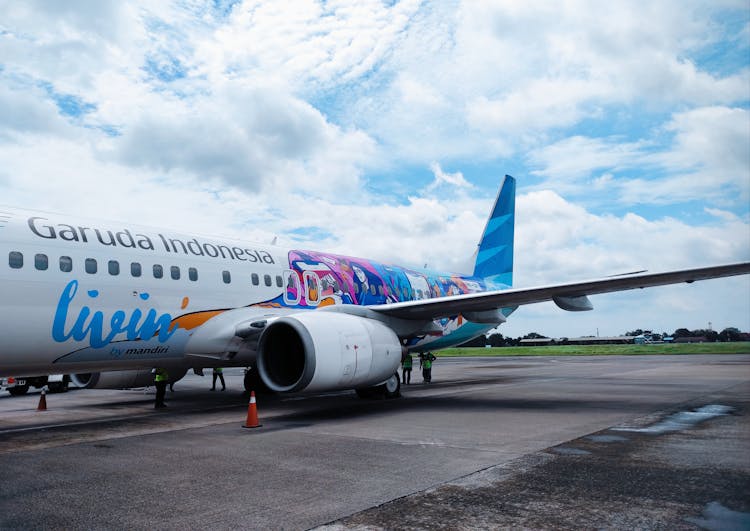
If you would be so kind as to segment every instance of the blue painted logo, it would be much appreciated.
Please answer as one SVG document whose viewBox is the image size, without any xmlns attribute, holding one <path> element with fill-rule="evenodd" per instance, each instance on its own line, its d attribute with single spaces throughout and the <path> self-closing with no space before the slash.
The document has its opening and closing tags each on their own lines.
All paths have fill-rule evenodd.
<svg viewBox="0 0 750 531">
<path fill-rule="evenodd" d="M 112 342 L 118 334 L 126 333 L 126 340 L 148 340 L 156 335 L 160 343 L 166 342 L 179 328 L 176 324 L 170 329 L 172 318 L 170 314 L 166 313 L 159 315 L 155 309 L 149 309 L 145 316 L 141 310 L 136 308 L 129 314 L 124 310 L 118 310 L 114 311 L 106 324 L 107 319 L 102 311 L 93 311 L 88 306 L 83 305 L 74 320 L 73 326 L 66 330 L 71 304 L 76 297 L 78 290 L 78 280 L 71 280 L 63 290 L 58 302 L 52 327 L 52 338 L 58 342 L 64 342 L 71 338 L 76 341 L 88 341 L 90 346 L 94 348 L 103 348 Z M 96 299 L 99 295 L 99 290 L 87 290 L 87 296 L 92 299 Z M 149 293 L 140 293 L 140 299 L 146 301 L 149 297 Z"/>
</svg>

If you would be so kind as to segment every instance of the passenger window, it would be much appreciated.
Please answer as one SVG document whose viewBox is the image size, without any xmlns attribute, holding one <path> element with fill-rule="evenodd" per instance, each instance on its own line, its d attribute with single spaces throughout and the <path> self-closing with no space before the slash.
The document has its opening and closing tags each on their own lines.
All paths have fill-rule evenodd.
<svg viewBox="0 0 750 531">
<path fill-rule="evenodd" d="M 377 287 L 378 295 L 383 296 L 384 296 L 384 289 L 382 285 L 380 285 Z"/>
<path fill-rule="evenodd" d="M 130 266 L 131 274 L 134 277 L 140 277 L 142 273 L 142 268 L 140 263 L 136 262 L 132 262 Z"/>
<path fill-rule="evenodd" d="M 171 266 L 170 269 L 171 278 L 177 281 L 180 277 L 180 270 L 178 266 Z"/>
<path fill-rule="evenodd" d="M 355 295 L 358 295 L 360 291 L 359 284 L 355 283 L 353 285 Z"/>
<path fill-rule="evenodd" d="M 376 286 L 371 284 L 369 288 L 370 294 L 374 296 L 375 294 L 376 296 Z"/>
<path fill-rule="evenodd" d="M 46 254 L 35 254 L 35 268 L 38 270 L 48 270 L 48 258 Z"/>
<path fill-rule="evenodd" d="M 277 275 L 276 278 L 276 286 L 279 287 L 283 287 L 283 278 L 279 275 Z"/>
<path fill-rule="evenodd" d="M 21 252 L 11 251 L 9 254 L 9 265 L 11 268 L 18 269 L 23 267 L 23 255 Z"/>
<path fill-rule="evenodd" d="M 272 286 L 272 279 L 270 275 L 266 274 L 265 276 L 264 274 L 264 281 L 266 286 Z"/>
<path fill-rule="evenodd" d="M 159 278 L 159 279 L 163 277 L 163 268 L 160 264 L 155 264 L 153 267 L 153 274 L 154 278 Z"/>
<path fill-rule="evenodd" d="M 251 276 L 252 283 L 253 285 L 258 286 L 260 282 L 259 281 L 259 275 L 255 273 L 254 272 Z"/>
<path fill-rule="evenodd" d="M 67 256 L 61 256 L 59 260 L 59 265 L 60 271 L 65 272 L 71 272 L 72 270 L 72 261 L 71 257 Z"/>
<path fill-rule="evenodd" d="M 94 274 L 97 273 L 98 268 L 96 259 L 88 258 L 85 261 L 85 269 L 86 273 L 90 274 Z"/>
<path fill-rule="evenodd" d="M 108 263 L 108 270 L 109 274 L 114 276 L 119 275 L 120 271 L 119 261 L 111 260 Z"/>
<path fill-rule="evenodd" d="M 231 277 L 230 272 L 225 270 L 225 271 L 222 272 L 223 283 L 229 284 L 231 281 Z"/>
<path fill-rule="evenodd" d="M 196 268 L 191 267 L 190 269 L 189 267 L 189 279 L 192 281 L 197 281 L 198 277 L 198 273 Z"/>
</svg>

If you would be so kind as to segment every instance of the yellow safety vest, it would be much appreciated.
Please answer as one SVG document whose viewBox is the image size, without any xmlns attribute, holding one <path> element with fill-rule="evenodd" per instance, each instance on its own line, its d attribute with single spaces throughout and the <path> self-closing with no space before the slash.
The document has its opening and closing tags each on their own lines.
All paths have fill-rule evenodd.
<svg viewBox="0 0 750 531">
<path fill-rule="evenodd" d="M 168 373 L 166 369 L 161 368 L 157 368 L 154 380 L 156 382 L 168 381 Z"/>
</svg>

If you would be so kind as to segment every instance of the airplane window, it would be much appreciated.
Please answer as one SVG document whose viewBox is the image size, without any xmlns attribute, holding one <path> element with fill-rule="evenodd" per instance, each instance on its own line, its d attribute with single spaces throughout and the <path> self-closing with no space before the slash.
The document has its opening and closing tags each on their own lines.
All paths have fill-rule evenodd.
<svg viewBox="0 0 750 531">
<path fill-rule="evenodd" d="M 377 287 L 378 295 L 383 296 L 384 294 L 384 290 L 382 285 L 380 285 Z"/>
<path fill-rule="evenodd" d="M 132 262 L 131 265 L 131 275 L 134 277 L 140 277 L 142 273 L 142 268 L 140 263 L 136 262 Z"/>
<path fill-rule="evenodd" d="M 109 274 L 115 276 L 115 275 L 119 275 L 120 271 L 120 267 L 119 262 L 114 260 L 110 260 L 108 263 L 108 270 Z"/>
<path fill-rule="evenodd" d="M 359 286 L 360 285 L 356 283 L 355 282 L 353 286 L 355 295 L 358 295 L 360 291 Z"/>
<path fill-rule="evenodd" d="M 88 258 L 85 261 L 85 271 L 90 274 L 94 274 L 97 273 L 97 268 L 98 270 L 96 259 Z"/>
<path fill-rule="evenodd" d="M 155 264 L 153 267 L 153 276 L 156 278 L 162 278 L 163 276 L 163 268 L 160 264 Z"/>
<path fill-rule="evenodd" d="M 374 285 L 370 285 L 370 290 L 369 288 L 370 294 L 374 296 L 376 293 L 376 286 Z"/>
<path fill-rule="evenodd" d="M 72 261 L 71 257 L 67 256 L 61 256 L 59 260 L 59 265 L 60 271 L 65 272 L 71 272 L 72 270 Z"/>
<path fill-rule="evenodd" d="M 48 270 L 48 258 L 46 254 L 35 254 L 35 268 L 38 270 Z"/>
<path fill-rule="evenodd" d="M 192 267 L 190 268 L 189 269 L 189 279 L 192 281 L 197 281 L 198 277 L 198 273 L 196 268 Z"/>
<path fill-rule="evenodd" d="M 231 277 L 230 272 L 225 270 L 225 271 L 222 272 L 222 276 L 224 283 L 229 284 L 231 281 Z"/>
<path fill-rule="evenodd" d="M 281 276 L 277 274 L 276 279 L 276 286 L 278 287 L 282 287 L 283 285 L 283 280 Z"/>
<path fill-rule="evenodd" d="M 23 268 L 23 254 L 12 250 L 9 254 L 9 266 L 14 269 Z"/>
<path fill-rule="evenodd" d="M 259 283 L 259 278 L 258 274 L 254 273 L 251 276 L 252 284 L 256 286 L 258 286 L 260 282 Z"/>
<path fill-rule="evenodd" d="M 180 270 L 178 266 L 171 266 L 170 269 L 171 278 L 177 281 L 180 277 Z"/>
<path fill-rule="evenodd" d="M 272 284 L 272 279 L 270 275 L 266 274 L 265 276 L 264 274 L 264 281 L 266 286 L 271 286 Z"/>
</svg>

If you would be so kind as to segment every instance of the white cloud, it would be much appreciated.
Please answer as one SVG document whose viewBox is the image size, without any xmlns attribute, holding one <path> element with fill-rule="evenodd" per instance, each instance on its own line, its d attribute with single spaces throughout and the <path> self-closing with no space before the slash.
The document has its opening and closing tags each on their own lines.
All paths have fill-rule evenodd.
<svg viewBox="0 0 750 531">
<path fill-rule="evenodd" d="M 528 285 L 624 272 L 645 267 L 655 270 L 748 259 L 750 166 L 747 65 L 709 69 L 694 58 L 713 44 L 747 46 L 746 32 L 730 36 L 721 10 L 747 18 L 745 3 L 662 2 L 636 5 L 630 2 L 480 2 L 448 3 L 308 2 L 239 2 L 227 13 L 203 3 L 1 2 L 0 69 L 0 195 L 5 203 L 268 241 L 277 233 L 282 242 L 438 269 L 466 271 L 494 195 L 483 172 L 500 174 L 510 166 L 524 174 L 526 163 L 543 182 L 518 200 L 517 285 Z M 622 294 L 613 306 L 585 316 L 565 314 L 548 305 L 523 309 L 510 323 L 542 316 L 561 329 L 604 318 L 624 328 L 648 325 L 637 320 L 658 315 L 706 316 L 725 305 L 724 315 L 750 316 L 740 299 L 748 283 L 735 279 L 646 294 Z M 649 220 L 637 204 L 694 204 L 708 221 L 689 225 L 679 215 Z M 91 106 L 80 116 L 64 117 L 53 99 L 64 94 Z M 403 168 L 398 198 L 374 181 L 387 168 Z M 632 211 L 618 216 L 593 212 L 591 204 L 601 208 L 601 197 L 613 197 Z M 423 174 L 432 169 L 432 183 L 410 183 L 408 170 Z M 299 234 L 320 234 L 316 242 Z"/>
<path fill-rule="evenodd" d="M 333 197 L 332 190 L 357 189 L 362 168 L 366 166 L 374 151 L 374 143 L 361 131 L 344 131 L 329 122 L 312 106 L 285 93 L 277 87 L 246 88 L 227 85 L 209 97 L 164 101 L 160 107 L 150 106 L 141 113 L 131 118 L 122 137 L 111 140 L 112 153 L 120 162 L 166 173 L 178 170 L 203 178 L 218 178 L 233 186 L 251 191 L 273 188 L 285 187 Z"/>
<path fill-rule="evenodd" d="M 529 153 L 529 161 L 540 169 L 531 172 L 545 179 L 534 188 L 553 188 L 558 191 L 575 195 L 590 194 L 592 183 L 595 190 L 604 190 L 603 183 L 607 184 L 606 192 L 611 198 L 628 205 L 639 204 L 675 204 L 699 198 L 713 203 L 740 206 L 747 205 L 750 195 L 750 115 L 746 109 L 722 107 L 705 107 L 677 113 L 659 130 L 651 131 L 649 137 L 633 142 L 624 142 L 617 138 L 595 138 L 572 136 Z M 666 133 L 673 137 L 668 145 L 660 150 L 656 139 Z M 605 176 L 596 174 L 605 169 Z"/>
</svg>

